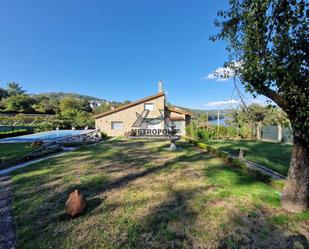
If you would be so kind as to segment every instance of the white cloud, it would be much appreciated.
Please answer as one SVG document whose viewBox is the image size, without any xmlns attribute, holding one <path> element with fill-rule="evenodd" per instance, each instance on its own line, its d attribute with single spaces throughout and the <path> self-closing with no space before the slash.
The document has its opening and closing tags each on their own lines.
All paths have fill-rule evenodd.
<svg viewBox="0 0 309 249">
<path fill-rule="evenodd" d="M 215 79 L 216 79 L 216 78 L 213 73 L 211 73 L 206 76 L 202 77 L 202 79 L 206 80 Z"/>
<path fill-rule="evenodd" d="M 211 107 L 216 107 L 229 105 L 233 105 L 240 104 L 240 101 L 239 100 L 231 99 L 230 100 L 222 101 L 217 101 L 209 102 L 205 104 L 204 105 L 204 106 Z"/>
<path fill-rule="evenodd" d="M 201 78 L 204 80 L 215 80 L 221 82 L 227 81 L 231 78 L 235 76 L 235 68 L 237 68 L 241 67 L 241 63 L 239 62 L 233 62 L 230 67 L 220 67 L 216 69 L 211 73 L 210 73 L 205 76 Z"/>
<path fill-rule="evenodd" d="M 228 78 L 217 78 L 216 80 L 220 82 L 228 81 L 230 79 Z"/>
<path fill-rule="evenodd" d="M 261 100 L 255 99 L 251 99 L 253 100 L 250 100 L 248 104 L 260 104 L 260 105 L 264 104 Z"/>
</svg>

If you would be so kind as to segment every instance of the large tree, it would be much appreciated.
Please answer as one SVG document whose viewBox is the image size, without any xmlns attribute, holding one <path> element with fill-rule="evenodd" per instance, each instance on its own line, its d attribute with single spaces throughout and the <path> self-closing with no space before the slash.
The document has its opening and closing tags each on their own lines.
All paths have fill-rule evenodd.
<svg viewBox="0 0 309 249">
<path fill-rule="evenodd" d="M 77 112 L 82 111 L 88 112 L 92 110 L 91 109 L 88 101 L 86 100 L 80 99 L 73 97 L 66 97 L 60 100 L 60 102 L 59 107 L 61 116 L 65 118 L 73 118 L 76 116 Z"/>
<path fill-rule="evenodd" d="M 226 41 L 229 54 L 229 64 L 237 64 L 237 75 L 248 91 L 266 96 L 272 100 L 286 112 L 293 128 L 294 141 L 290 166 L 288 176 L 282 196 L 281 204 L 284 209 L 294 212 L 301 212 L 307 209 L 309 201 L 309 102 L 309 47 L 308 43 L 309 37 L 309 11 L 308 2 L 304 0 L 229 0 L 230 5 L 229 9 L 218 13 L 219 17 L 214 23 L 221 29 L 217 35 L 212 37 L 213 40 L 221 39 Z"/>
<path fill-rule="evenodd" d="M 6 108 L 7 111 L 24 112 L 33 112 L 32 105 L 34 103 L 34 99 L 27 95 L 23 94 L 18 94 L 20 95 L 13 95 L 9 97 L 4 100 L 4 104 Z"/>
<path fill-rule="evenodd" d="M 7 92 L 9 96 L 20 95 L 25 93 L 26 91 L 22 89 L 22 87 L 18 84 L 20 83 L 11 82 L 7 84 Z"/>
<path fill-rule="evenodd" d="M 6 90 L 2 88 L 0 88 L 0 100 L 6 98 L 8 95 L 7 90 Z"/>
</svg>

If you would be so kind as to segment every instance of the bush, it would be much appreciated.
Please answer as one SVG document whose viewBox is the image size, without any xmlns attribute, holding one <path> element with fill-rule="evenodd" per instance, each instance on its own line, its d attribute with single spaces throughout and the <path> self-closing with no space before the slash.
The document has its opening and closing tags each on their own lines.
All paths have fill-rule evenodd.
<svg viewBox="0 0 309 249">
<path fill-rule="evenodd" d="M 221 151 L 220 152 L 219 156 L 225 159 L 226 160 L 228 160 L 229 156 L 229 153 Z"/>
<path fill-rule="evenodd" d="M 197 139 L 201 140 L 204 139 L 204 134 L 203 130 L 199 129 L 198 128 L 197 133 L 196 135 Z"/>
<path fill-rule="evenodd" d="M 209 146 L 207 146 L 207 150 L 212 153 L 216 152 L 215 151 L 215 149 L 213 147 Z"/>
<path fill-rule="evenodd" d="M 206 149 L 207 146 L 205 145 L 207 144 L 199 143 L 198 142 L 198 146 L 202 149 Z"/>
<path fill-rule="evenodd" d="M 260 181 L 267 183 L 270 183 L 272 179 L 271 176 L 264 174 L 258 170 L 248 169 L 248 171 L 249 175 L 250 175 L 259 180 Z"/>
<path fill-rule="evenodd" d="M 251 131 L 250 127 L 244 126 L 238 129 L 237 133 L 237 128 L 232 126 L 219 126 L 219 134 L 218 131 L 218 127 L 215 125 L 211 125 L 207 127 L 203 128 L 197 128 L 195 124 L 191 124 L 190 126 L 186 127 L 186 135 L 194 139 L 204 140 L 221 138 L 220 139 L 224 138 L 228 139 L 229 138 L 247 138 L 251 136 Z"/>
<path fill-rule="evenodd" d="M 18 136 L 30 134 L 32 133 L 31 131 L 27 130 L 23 129 L 25 130 L 8 131 L 4 132 L 0 132 L 0 139 L 3 138 L 13 137 Z"/>
<path fill-rule="evenodd" d="M 284 189 L 284 181 L 282 180 L 272 180 L 271 183 L 272 186 L 277 189 L 281 191 Z"/>
<path fill-rule="evenodd" d="M 238 159 L 232 158 L 232 164 L 241 169 L 247 169 L 247 167 L 245 163 Z"/>
<path fill-rule="evenodd" d="M 106 133 L 102 132 L 101 133 L 101 139 L 103 139 L 103 140 L 109 137 L 108 136 Z"/>
</svg>

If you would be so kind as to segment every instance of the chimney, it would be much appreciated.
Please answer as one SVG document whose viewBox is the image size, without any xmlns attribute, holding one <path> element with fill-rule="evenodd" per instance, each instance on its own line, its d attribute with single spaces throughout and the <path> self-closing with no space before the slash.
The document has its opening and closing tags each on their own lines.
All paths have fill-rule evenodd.
<svg viewBox="0 0 309 249">
<path fill-rule="evenodd" d="M 163 92 L 163 84 L 162 80 L 159 80 L 158 83 L 158 92 L 161 93 Z"/>
</svg>

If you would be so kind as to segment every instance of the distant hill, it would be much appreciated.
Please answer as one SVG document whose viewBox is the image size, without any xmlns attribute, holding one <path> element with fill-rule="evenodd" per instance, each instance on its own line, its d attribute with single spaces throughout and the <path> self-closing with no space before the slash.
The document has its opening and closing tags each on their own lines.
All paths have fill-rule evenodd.
<svg viewBox="0 0 309 249">
<path fill-rule="evenodd" d="M 76 93 L 60 92 L 46 92 L 48 93 L 32 94 L 31 93 L 32 96 L 41 97 L 60 99 L 67 97 L 72 97 L 82 99 L 84 99 L 90 102 L 105 102 L 117 106 L 125 103 L 113 101 L 108 101 L 105 99 L 103 99 L 91 96 Z M 173 105 L 169 103 L 167 104 L 170 106 L 177 107 L 181 109 L 185 110 L 191 113 L 192 113 L 194 118 L 199 118 L 200 116 L 204 116 L 208 115 L 209 119 L 209 120 L 216 119 L 217 117 L 217 110 L 208 110 L 194 109 L 178 106 Z M 220 110 L 220 118 L 222 118 L 231 110 L 229 109 L 222 109 L 224 110 Z"/>
<path fill-rule="evenodd" d="M 193 114 L 193 118 L 197 118 L 201 116 L 207 116 L 208 114 L 208 119 L 210 120 L 217 119 L 217 113 L 218 111 L 213 109 L 209 110 L 194 109 L 178 106 L 173 106 L 187 111 Z M 221 110 L 220 108 L 220 118 L 226 117 L 224 116 L 232 110 L 230 109 L 225 109 Z"/>
<path fill-rule="evenodd" d="M 47 92 L 49 93 L 31 94 L 33 96 L 41 97 L 45 97 L 59 99 L 67 97 L 72 97 L 77 98 L 84 99 L 88 101 L 95 101 L 110 102 L 104 99 L 98 98 L 92 96 L 84 95 L 76 93 L 58 92 Z"/>
</svg>

